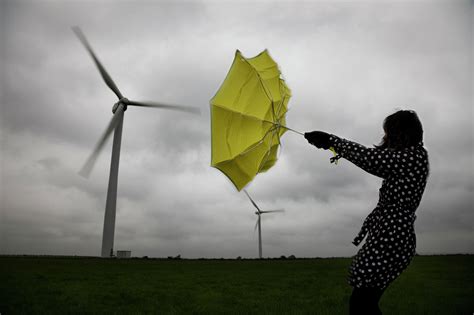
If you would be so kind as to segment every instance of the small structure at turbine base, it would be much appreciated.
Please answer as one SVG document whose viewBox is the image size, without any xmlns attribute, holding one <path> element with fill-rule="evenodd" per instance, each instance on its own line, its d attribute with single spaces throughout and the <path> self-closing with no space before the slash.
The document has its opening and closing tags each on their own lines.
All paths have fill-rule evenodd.
<svg viewBox="0 0 474 315">
<path fill-rule="evenodd" d="M 117 258 L 131 258 L 131 251 L 129 250 L 117 250 L 116 255 Z"/>
</svg>

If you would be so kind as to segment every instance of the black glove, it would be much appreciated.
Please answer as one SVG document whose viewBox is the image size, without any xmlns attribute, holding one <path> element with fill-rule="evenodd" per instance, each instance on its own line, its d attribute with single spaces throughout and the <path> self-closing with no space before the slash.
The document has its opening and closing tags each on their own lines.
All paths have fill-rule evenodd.
<svg viewBox="0 0 474 315">
<path fill-rule="evenodd" d="M 304 136 L 310 144 L 314 145 L 318 148 L 327 150 L 330 146 L 330 143 L 329 139 L 330 135 L 327 133 L 320 131 L 311 131 L 313 132 L 308 132 L 304 134 Z"/>
</svg>

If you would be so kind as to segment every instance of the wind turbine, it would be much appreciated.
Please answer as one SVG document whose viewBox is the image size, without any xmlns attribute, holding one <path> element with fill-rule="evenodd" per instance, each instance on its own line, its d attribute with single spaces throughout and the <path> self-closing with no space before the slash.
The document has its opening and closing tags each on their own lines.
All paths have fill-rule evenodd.
<svg viewBox="0 0 474 315">
<path fill-rule="evenodd" d="M 247 195 L 251 202 L 257 210 L 255 213 L 258 217 L 255 227 L 256 230 L 258 226 L 259 246 L 259 257 L 261 260 L 262 256 L 262 247 L 261 228 L 261 215 L 265 213 L 281 212 L 285 212 L 284 211 L 283 209 L 275 210 L 270 210 L 264 211 L 260 210 L 260 209 L 250 196 L 246 190 L 244 190 L 245 194 Z"/>
<path fill-rule="evenodd" d="M 113 116 L 106 129 L 97 143 L 92 153 L 80 171 L 79 174 L 87 178 L 90 174 L 92 170 L 97 158 L 109 136 L 114 132 L 110 171 L 105 211 L 103 233 L 101 255 L 103 257 L 109 257 L 113 255 L 116 210 L 117 188 L 120 153 L 122 130 L 124 115 L 128 105 L 155 108 L 160 108 L 183 111 L 196 114 L 199 114 L 199 109 L 196 108 L 145 101 L 133 101 L 124 97 L 93 51 L 85 36 L 79 27 L 75 26 L 72 29 L 86 49 L 92 58 L 106 84 L 115 94 L 120 100 L 114 104 L 112 110 Z"/>
</svg>

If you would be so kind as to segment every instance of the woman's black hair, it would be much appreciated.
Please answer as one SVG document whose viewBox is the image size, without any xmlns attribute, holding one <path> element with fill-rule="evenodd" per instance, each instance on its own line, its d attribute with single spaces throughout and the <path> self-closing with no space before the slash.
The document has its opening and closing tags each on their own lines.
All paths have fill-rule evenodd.
<svg viewBox="0 0 474 315">
<path fill-rule="evenodd" d="M 422 125 L 415 111 L 409 110 L 400 110 L 386 117 L 383 124 L 383 127 L 385 134 L 380 144 L 375 147 L 384 148 L 397 150 L 401 150 L 405 148 L 417 145 L 422 145 L 423 137 L 423 130 Z"/>
</svg>

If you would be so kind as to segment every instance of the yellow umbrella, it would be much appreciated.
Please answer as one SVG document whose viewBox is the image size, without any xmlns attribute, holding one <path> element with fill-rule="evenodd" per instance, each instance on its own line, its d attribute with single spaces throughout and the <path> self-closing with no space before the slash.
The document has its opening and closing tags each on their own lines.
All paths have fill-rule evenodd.
<svg viewBox="0 0 474 315">
<path fill-rule="evenodd" d="M 285 126 L 285 115 L 288 110 L 288 103 L 291 95 L 291 91 L 280 76 L 280 72 L 277 64 L 270 56 L 267 50 L 252 58 L 245 58 L 237 49 L 233 63 L 224 81 L 214 97 L 210 100 L 211 112 L 212 153 L 211 165 L 222 171 L 234 184 L 239 191 L 249 183 L 258 173 L 263 172 L 271 168 L 277 160 L 277 153 L 280 142 L 280 138 L 286 130 L 293 130 Z"/>
</svg>

